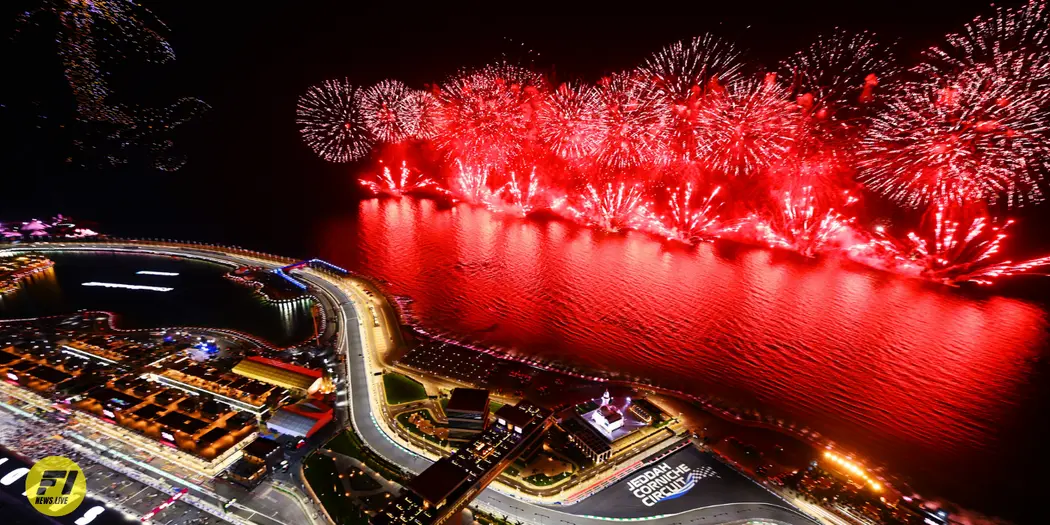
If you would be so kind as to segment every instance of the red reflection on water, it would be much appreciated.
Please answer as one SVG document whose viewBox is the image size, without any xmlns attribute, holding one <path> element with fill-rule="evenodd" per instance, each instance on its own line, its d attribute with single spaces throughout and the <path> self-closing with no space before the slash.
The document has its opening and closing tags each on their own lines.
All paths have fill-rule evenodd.
<svg viewBox="0 0 1050 525">
<path fill-rule="evenodd" d="M 780 253 L 730 245 L 668 246 L 641 234 L 606 235 L 560 222 L 508 218 L 467 206 L 440 210 L 433 202 L 405 199 L 361 202 L 357 217 L 319 232 L 322 256 L 388 282 L 390 292 L 413 298 L 412 312 L 422 325 L 458 338 L 512 349 L 523 354 L 634 377 L 643 377 L 696 394 L 715 393 L 796 421 L 950 490 L 954 471 L 1000 477 L 986 462 L 1002 457 L 1004 447 L 1024 447 L 1004 431 L 1023 413 L 1034 359 L 1045 352 L 1047 326 L 1043 309 L 1026 302 L 1002 297 L 977 300 L 937 286 L 862 269 L 838 260 L 802 261 Z"/>
</svg>

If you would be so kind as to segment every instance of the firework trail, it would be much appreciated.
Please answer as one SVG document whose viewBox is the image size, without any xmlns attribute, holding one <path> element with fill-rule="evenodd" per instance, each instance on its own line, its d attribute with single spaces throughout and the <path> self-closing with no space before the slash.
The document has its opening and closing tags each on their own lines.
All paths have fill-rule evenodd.
<svg viewBox="0 0 1050 525">
<path fill-rule="evenodd" d="M 579 206 L 568 206 L 568 212 L 578 221 L 612 233 L 626 229 L 641 229 L 643 225 L 652 223 L 651 203 L 645 202 L 645 194 L 641 183 L 607 182 L 598 189 L 589 182 L 579 196 Z"/>
<path fill-rule="evenodd" d="M 361 111 L 361 91 L 345 80 L 328 80 L 319 85 L 310 87 L 298 100 L 296 124 L 299 124 L 302 137 L 309 147 L 322 158 L 331 162 L 343 163 L 361 159 L 370 153 L 373 141 Z"/>
<path fill-rule="evenodd" d="M 389 143 L 396 143 L 416 134 L 420 124 L 420 113 L 424 108 L 413 96 L 413 92 L 399 81 L 387 79 L 363 91 L 360 99 L 361 113 L 364 121 L 372 136 L 379 141 Z"/>
<path fill-rule="evenodd" d="M 959 204 L 970 201 L 995 202 L 1002 198 L 1010 206 L 1042 200 L 1038 184 L 1047 152 L 1048 115 L 1031 91 L 988 68 L 966 70 L 944 79 L 906 85 L 874 118 L 859 146 L 861 178 L 869 187 L 906 206 L 917 207 L 933 204 Z"/>
<path fill-rule="evenodd" d="M 669 214 L 660 217 L 654 227 L 654 231 L 670 239 L 687 242 L 691 242 L 699 239 L 711 239 L 717 237 L 720 229 L 719 216 L 715 213 L 722 203 L 715 200 L 721 189 L 717 186 L 696 208 L 692 205 L 694 194 L 693 184 L 689 182 L 684 185 L 670 189 L 670 196 L 668 200 Z"/>
<path fill-rule="evenodd" d="M 402 161 L 398 177 L 394 177 L 389 167 L 384 165 L 380 173 L 369 179 L 363 179 L 358 182 L 376 195 L 386 195 L 394 197 L 400 197 L 406 194 L 427 190 L 444 193 L 444 191 L 437 182 L 420 174 L 413 174 L 404 161 Z"/>
<path fill-rule="evenodd" d="M 491 167 L 485 165 L 473 166 L 456 159 L 456 170 L 451 181 L 451 194 L 456 198 L 472 204 L 483 205 L 491 209 L 496 201 L 494 193 L 488 184 L 491 171 Z"/>
<path fill-rule="evenodd" d="M 772 248 L 782 248 L 796 251 L 804 256 L 813 257 L 819 253 L 830 249 L 840 233 L 847 231 L 855 219 L 849 216 L 845 216 L 834 208 L 823 208 L 814 194 L 812 186 L 804 186 L 797 195 L 789 191 L 783 192 L 781 208 L 769 219 L 752 215 L 753 226 L 760 238 Z M 845 192 L 842 196 L 842 204 L 839 209 L 844 209 L 858 200 Z"/>
<path fill-rule="evenodd" d="M 603 80 L 599 88 L 599 114 L 598 123 L 599 139 L 595 159 L 599 163 L 608 167 L 624 169 L 663 165 L 668 163 L 667 123 L 670 111 L 668 105 L 650 89 L 646 88 L 632 73 L 614 75 Z"/>
<path fill-rule="evenodd" d="M 875 227 L 870 242 L 849 248 L 849 254 L 865 261 L 875 259 L 889 262 L 892 269 L 904 273 L 913 273 L 927 279 L 953 285 L 968 282 L 984 285 L 992 284 L 996 278 L 1027 273 L 1050 264 L 1050 255 L 1020 262 L 1003 260 L 1000 252 L 1002 241 L 1007 237 L 1006 230 L 1014 221 L 1008 221 L 1000 227 L 986 214 L 967 213 L 961 208 L 947 208 L 943 205 L 937 205 L 935 213 L 920 235 L 912 232 L 901 238 L 892 237 L 883 226 Z"/>
<path fill-rule="evenodd" d="M 540 201 L 546 192 L 541 189 L 539 180 L 536 175 L 536 170 L 534 166 L 529 173 L 528 179 L 520 181 L 518 176 L 513 170 L 510 174 L 508 183 L 501 188 L 500 192 L 509 199 L 512 209 L 516 211 L 520 216 L 525 216 L 536 209 L 541 205 Z"/>
<path fill-rule="evenodd" d="M 775 75 L 769 74 L 761 81 L 742 81 L 731 84 L 724 90 L 713 94 L 704 105 L 701 111 L 698 134 L 702 148 L 700 155 L 701 161 L 716 171 L 729 175 L 755 175 L 785 157 L 795 143 L 801 122 L 798 106 L 788 100 L 786 89 L 777 82 Z"/>
<path fill-rule="evenodd" d="M 540 140 L 551 153 L 565 160 L 579 162 L 589 158 L 596 152 L 599 144 L 599 99 L 598 92 L 594 87 L 578 83 L 567 83 L 559 86 L 539 108 L 536 115 Z"/>
</svg>

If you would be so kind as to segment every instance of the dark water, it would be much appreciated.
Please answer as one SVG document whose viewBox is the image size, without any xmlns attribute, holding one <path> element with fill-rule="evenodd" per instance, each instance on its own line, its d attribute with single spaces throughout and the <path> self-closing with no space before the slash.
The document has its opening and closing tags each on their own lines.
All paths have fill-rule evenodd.
<svg viewBox="0 0 1050 525">
<path fill-rule="evenodd" d="M 250 290 L 224 278 L 227 267 L 204 262 L 142 255 L 79 254 L 75 255 L 48 255 L 55 263 L 53 270 L 32 276 L 29 284 L 18 291 L 0 299 L 0 318 L 18 318 L 62 314 L 82 309 L 111 311 L 119 315 L 118 326 L 122 328 L 147 328 L 177 326 L 201 326 L 235 329 L 251 333 L 278 344 L 292 344 L 312 335 L 313 326 L 308 306 L 268 305 Z M 154 286 L 174 288 L 171 292 L 85 287 L 82 283 L 91 281 Z M 178 272 L 178 277 L 137 275 L 138 270 Z"/>
<path fill-rule="evenodd" d="M 362 201 L 355 216 L 328 220 L 313 231 L 318 255 L 387 281 L 390 292 L 412 297 L 411 312 L 424 327 L 464 339 L 509 348 L 514 352 L 613 373 L 646 378 L 692 393 L 720 395 L 803 424 L 911 476 L 917 487 L 987 511 L 1025 521 L 1032 502 L 1049 487 L 1045 481 L 1047 420 L 1050 343 L 1047 310 L 1040 302 L 962 292 L 865 269 L 843 260 L 805 261 L 766 250 L 719 244 L 691 248 L 661 243 L 641 234 L 604 235 L 557 221 L 513 219 L 466 206 L 443 210 L 430 201 L 404 200 Z"/>
</svg>

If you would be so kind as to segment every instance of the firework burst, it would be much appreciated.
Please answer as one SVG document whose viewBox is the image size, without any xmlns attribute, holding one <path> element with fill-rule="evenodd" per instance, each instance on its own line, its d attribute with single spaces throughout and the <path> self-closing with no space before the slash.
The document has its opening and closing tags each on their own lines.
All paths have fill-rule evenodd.
<svg viewBox="0 0 1050 525">
<path fill-rule="evenodd" d="M 423 140 L 431 140 L 437 137 L 439 130 L 439 114 L 440 108 L 436 99 L 430 92 L 424 91 L 412 91 L 407 98 L 408 111 L 415 116 L 415 126 L 412 134 L 412 138 Z"/>
<path fill-rule="evenodd" d="M 1009 207 L 1043 199 L 1038 184 L 1045 163 L 1048 116 L 1030 91 L 990 69 L 969 69 L 946 79 L 910 85 L 890 101 L 885 109 L 876 114 L 860 144 L 861 179 L 873 189 L 904 205 L 918 207 L 933 203 L 996 202 L 1002 198 Z"/>
<path fill-rule="evenodd" d="M 666 47 L 649 57 L 639 69 L 638 81 L 654 89 L 670 109 L 668 117 L 668 132 L 673 152 L 677 158 L 689 160 L 696 156 L 698 149 L 696 129 L 702 102 L 709 92 L 720 90 L 722 85 L 733 81 L 738 77 L 743 66 L 740 52 L 729 42 L 708 34 L 686 41 L 680 41 Z"/>
<path fill-rule="evenodd" d="M 536 79 L 529 72 L 510 66 L 488 66 L 483 70 L 455 77 L 443 85 L 437 96 L 440 108 L 438 113 L 439 143 L 456 157 L 472 165 L 488 165 L 502 168 L 523 154 L 529 139 L 533 114 L 533 105 L 538 99 L 536 85 L 519 83 Z"/>
<path fill-rule="evenodd" d="M 820 37 L 804 51 L 800 51 L 781 63 L 781 69 L 791 81 L 792 90 L 796 93 L 803 108 L 819 114 L 819 118 L 829 118 L 831 113 L 873 101 L 876 87 L 880 84 L 884 85 L 899 72 L 891 49 L 881 44 L 873 33 L 865 32 L 854 33 L 837 29 L 833 34 Z"/>
<path fill-rule="evenodd" d="M 786 156 L 794 145 L 801 123 L 797 106 L 788 100 L 786 90 L 776 80 L 775 75 L 769 74 L 762 82 L 742 81 L 730 85 L 723 91 L 713 94 L 703 106 L 697 130 L 701 146 L 700 159 L 712 169 L 728 175 L 752 175 L 760 172 Z"/>
<path fill-rule="evenodd" d="M 962 32 L 946 35 L 946 45 L 929 48 L 924 54 L 926 60 L 913 69 L 918 72 L 933 77 L 957 73 L 972 69 L 990 69 L 1000 76 L 1022 84 L 1024 89 L 1032 92 L 1045 103 L 1050 94 L 1050 54 L 1048 50 L 1050 42 L 1050 12 L 1045 1 L 1029 0 L 1025 5 L 1016 8 L 996 7 L 993 16 L 979 16 L 965 26 Z"/>
<path fill-rule="evenodd" d="M 600 109 L 598 122 L 599 140 L 596 155 L 597 162 L 608 167 L 623 169 L 665 165 L 668 161 L 667 124 L 670 109 L 661 98 L 654 96 L 655 91 L 646 87 L 631 74 L 619 74 L 603 80 L 599 89 L 599 101 Z"/>
<path fill-rule="evenodd" d="M 537 112 L 538 133 L 541 141 L 548 150 L 555 155 L 566 160 L 579 162 L 592 156 L 597 149 L 599 140 L 598 120 L 599 112 L 599 99 L 597 91 L 594 87 L 578 83 L 567 83 L 559 86 L 540 107 Z"/>
<path fill-rule="evenodd" d="M 416 134 L 420 124 L 420 112 L 423 108 L 418 101 L 413 99 L 413 92 L 398 80 L 385 80 L 363 91 L 360 99 L 361 115 L 372 136 L 379 141 L 390 143 L 396 143 Z"/>
<path fill-rule="evenodd" d="M 373 143 L 360 110 L 361 91 L 346 80 L 328 80 L 319 85 L 310 87 L 298 100 L 296 121 L 300 126 L 300 131 L 304 140 L 311 149 L 325 160 L 339 163 L 358 160 L 369 154 Z"/>
</svg>

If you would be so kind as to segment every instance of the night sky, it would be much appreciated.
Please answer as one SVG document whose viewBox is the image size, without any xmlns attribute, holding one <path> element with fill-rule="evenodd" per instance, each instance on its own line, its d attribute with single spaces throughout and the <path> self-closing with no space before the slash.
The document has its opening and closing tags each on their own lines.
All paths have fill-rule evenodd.
<svg viewBox="0 0 1050 525">
<path fill-rule="evenodd" d="M 517 6 L 503 17 L 489 6 L 490 17 L 458 16 L 429 7 L 424 12 L 405 4 L 386 12 L 355 9 L 342 2 L 308 2 L 309 7 L 267 9 L 265 2 L 215 8 L 220 2 L 142 2 L 169 26 L 166 34 L 177 55 L 175 62 L 158 66 L 135 60 L 110 65 L 113 100 L 163 107 L 181 96 L 195 96 L 210 104 L 211 110 L 174 133 L 175 148 L 189 159 L 187 165 L 174 173 L 157 172 L 144 158 L 131 157 L 127 164 L 113 167 L 102 154 L 85 154 L 71 145 L 87 132 L 75 123 L 72 97 L 63 76 L 47 14 L 40 16 L 41 26 L 15 31 L 14 17 L 39 2 L 16 0 L 4 6 L 0 50 L 6 72 L 0 91 L 0 125 L 5 139 L 0 152 L 7 190 L 19 196 L 8 200 L 0 214 L 5 221 L 61 212 L 111 225 L 110 231 L 144 234 L 151 228 L 170 235 L 171 213 L 200 226 L 193 233 L 207 232 L 207 224 L 248 225 L 254 221 L 238 202 L 254 200 L 294 212 L 337 213 L 358 196 L 353 165 L 334 165 L 318 159 L 300 140 L 294 123 L 296 98 L 311 84 L 343 76 L 362 86 L 393 76 L 414 87 L 441 80 L 461 67 L 479 66 L 505 55 L 510 61 L 533 64 L 559 80 L 577 78 L 593 81 L 604 74 L 633 66 L 664 45 L 709 31 L 747 48 L 750 61 L 772 67 L 782 58 L 836 27 L 873 30 L 887 40 L 900 40 L 898 54 L 906 65 L 913 63 L 918 52 L 980 13 L 991 11 L 988 2 L 960 1 L 823 2 L 778 2 L 774 8 L 755 2 L 725 2 L 691 11 L 656 2 L 648 16 L 644 3 L 634 3 L 636 12 L 576 10 L 590 16 L 562 16 L 574 10 L 544 12 L 539 5 Z M 276 185 L 323 189 L 310 198 L 284 200 Z"/>
</svg>

